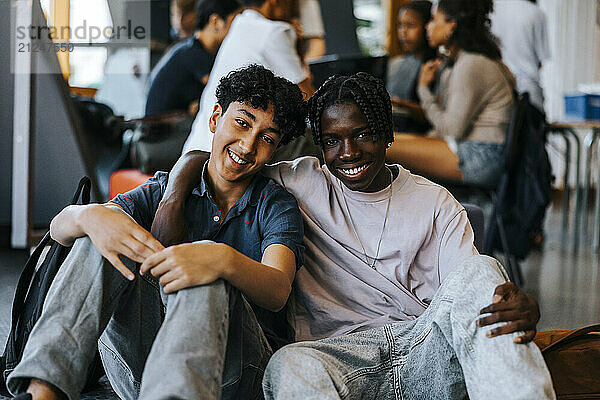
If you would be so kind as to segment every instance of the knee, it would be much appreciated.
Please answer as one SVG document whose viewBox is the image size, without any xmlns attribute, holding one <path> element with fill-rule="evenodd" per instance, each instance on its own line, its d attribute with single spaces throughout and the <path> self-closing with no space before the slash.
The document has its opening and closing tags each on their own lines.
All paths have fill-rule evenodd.
<svg viewBox="0 0 600 400">
<path fill-rule="evenodd" d="M 501 264 L 494 258 L 483 255 L 474 255 L 463 260 L 456 268 L 457 274 L 460 278 L 482 287 L 490 285 L 496 286 L 505 282 L 508 280 L 506 272 Z"/>
<path fill-rule="evenodd" d="M 163 300 L 167 305 L 172 304 L 175 299 L 178 303 L 189 304 L 193 304 L 199 301 L 208 304 L 222 304 L 226 305 L 229 300 L 230 286 L 224 280 L 220 279 L 208 284 L 188 287 L 169 294 L 165 294 L 161 287 L 161 293 Z"/>
<path fill-rule="evenodd" d="M 319 359 L 311 356 L 311 349 L 302 346 L 300 343 L 284 346 L 275 352 L 269 361 L 265 371 L 265 382 L 269 383 L 276 378 L 285 379 L 285 375 L 294 371 L 298 372 L 303 367 L 313 363 Z"/>
<path fill-rule="evenodd" d="M 83 236 L 75 240 L 63 264 L 76 264 L 81 267 L 77 269 L 83 269 L 88 266 L 95 271 L 107 262 L 88 236 Z"/>
</svg>

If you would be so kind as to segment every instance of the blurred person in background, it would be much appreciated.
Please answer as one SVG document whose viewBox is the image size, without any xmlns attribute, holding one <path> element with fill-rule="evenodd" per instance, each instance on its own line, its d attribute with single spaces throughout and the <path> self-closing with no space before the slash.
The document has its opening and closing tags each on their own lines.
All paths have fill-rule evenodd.
<svg viewBox="0 0 600 400">
<path fill-rule="evenodd" d="M 399 118 L 394 113 L 394 120 L 395 130 L 406 132 L 425 132 L 430 126 L 426 119 L 424 112 L 419 102 L 417 91 L 419 77 L 422 65 L 436 57 L 436 51 L 428 43 L 426 32 L 426 26 L 431 18 L 432 3 L 427 0 L 415 0 L 403 6 L 399 11 L 397 35 L 404 54 L 391 60 L 388 68 L 387 83 L 387 89 L 390 94 L 393 106 L 404 110 L 408 115 L 404 115 Z"/>
<path fill-rule="evenodd" d="M 424 137 L 407 134 L 397 134 L 396 139 L 387 152 L 387 160 L 401 164 L 412 171 L 432 177 L 478 184 L 495 183 L 502 173 L 504 166 L 503 147 L 514 101 L 514 78 L 507 66 L 502 63 L 501 52 L 497 40 L 491 32 L 489 15 L 493 9 L 493 0 L 440 0 L 427 27 L 429 44 L 445 55 L 445 62 L 440 59 L 427 62 L 421 69 L 417 92 L 426 116 L 434 128 Z M 439 77 L 439 96 L 434 95 L 430 87 L 443 62 L 445 66 Z"/>
<path fill-rule="evenodd" d="M 309 61 L 318 59 L 326 54 L 325 33 L 320 6 L 318 0 L 298 0 L 299 19 L 302 29 L 302 36 L 301 34 L 303 56 L 304 60 Z"/>
<path fill-rule="evenodd" d="M 196 0 L 172 0 L 170 6 L 171 35 L 174 40 L 179 40 L 187 38 L 193 35 L 196 27 Z"/>
<path fill-rule="evenodd" d="M 216 88 L 221 78 L 232 71 L 254 63 L 261 65 L 270 70 L 278 76 L 283 77 L 298 85 L 306 98 L 310 97 L 314 92 L 307 69 L 305 68 L 297 51 L 297 36 L 293 27 L 286 21 L 290 17 L 289 0 L 240 0 L 241 5 L 245 8 L 242 13 L 236 16 L 232 23 L 228 34 L 219 50 L 206 87 L 201 96 L 198 114 L 192 126 L 191 132 L 183 148 L 183 153 L 194 149 L 210 151 L 214 134 L 210 130 L 207 122 L 216 102 Z M 276 154 L 273 160 L 292 159 L 301 154 L 305 155 L 320 154 L 320 149 L 312 143 L 312 139 L 306 136 L 296 140 Z"/>
<path fill-rule="evenodd" d="M 194 116 L 198 109 L 198 101 L 208 80 L 215 56 L 228 31 L 232 21 L 240 7 L 237 0 L 199 0 L 196 5 L 195 18 L 195 33 L 171 47 L 154 68 L 150 76 L 145 112 L 146 116 L 162 114 L 171 111 L 185 111 Z"/>
<path fill-rule="evenodd" d="M 503 60 L 515 76 L 518 92 L 529 92 L 531 103 L 543 111 L 544 93 L 540 83 L 540 71 L 542 64 L 551 58 L 551 53 L 548 38 L 546 16 L 534 0 L 496 0 L 494 4 L 494 11 L 491 15 L 493 33 L 499 38 L 503 56 Z"/>
</svg>

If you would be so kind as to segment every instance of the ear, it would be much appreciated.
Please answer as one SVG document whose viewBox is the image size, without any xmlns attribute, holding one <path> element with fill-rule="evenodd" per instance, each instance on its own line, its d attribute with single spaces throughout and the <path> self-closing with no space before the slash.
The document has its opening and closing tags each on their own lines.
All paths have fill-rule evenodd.
<svg viewBox="0 0 600 400">
<path fill-rule="evenodd" d="M 211 26 L 215 26 L 220 18 L 216 13 L 214 13 L 209 16 L 209 17 L 207 25 Z"/>
<path fill-rule="evenodd" d="M 216 133 L 217 126 L 219 121 L 222 116 L 223 112 L 221 105 L 217 102 L 214 107 L 211 115 L 209 119 L 209 128 L 212 133 Z"/>
<path fill-rule="evenodd" d="M 456 20 L 451 20 L 450 23 L 450 28 L 451 28 L 449 36 L 451 36 L 456 30 L 457 24 Z"/>
<path fill-rule="evenodd" d="M 213 26 L 216 32 L 220 32 L 225 29 L 227 25 L 226 21 L 216 14 L 212 14 L 210 18 L 211 26 Z"/>
</svg>

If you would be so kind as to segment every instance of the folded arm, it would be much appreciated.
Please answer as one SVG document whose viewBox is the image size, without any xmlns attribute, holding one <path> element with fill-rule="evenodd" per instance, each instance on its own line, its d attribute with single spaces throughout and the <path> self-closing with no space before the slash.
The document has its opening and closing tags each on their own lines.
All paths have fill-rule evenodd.
<svg viewBox="0 0 600 400">
<path fill-rule="evenodd" d="M 170 247 L 146 259 L 139 270 L 141 274 L 149 272 L 154 276 L 158 277 L 166 293 L 171 293 L 189 287 L 207 284 L 219 279 L 224 279 L 240 290 L 254 303 L 269 310 L 278 311 L 284 306 L 290 293 L 296 269 L 296 258 L 293 252 L 286 246 L 279 244 L 272 244 L 265 249 L 261 262 L 254 261 L 226 244 L 220 243 L 187 243 Z"/>
<path fill-rule="evenodd" d="M 125 212 L 117 204 L 109 203 L 108 204 L 72 205 L 65 208 L 51 221 L 50 228 L 51 238 L 65 246 L 71 246 L 78 237 L 89 236 L 95 246 L 104 257 L 127 278 L 131 280 L 135 277 L 124 265 L 118 256 L 122 255 L 136 262 L 143 262 L 146 258 L 163 249 L 162 245 L 147 231 L 138 224 L 130 215 Z"/>
</svg>

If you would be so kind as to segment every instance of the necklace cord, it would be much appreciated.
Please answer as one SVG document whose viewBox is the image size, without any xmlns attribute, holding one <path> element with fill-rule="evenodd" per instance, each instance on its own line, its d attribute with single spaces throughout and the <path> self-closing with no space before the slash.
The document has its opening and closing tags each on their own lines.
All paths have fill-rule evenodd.
<svg viewBox="0 0 600 400">
<path fill-rule="evenodd" d="M 351 224 L 354 234 L 358 241 L 360 245 L 364 255 L 365 259 L 365 263 L 371 267 L 371 268 L 376 270 L 375 265 L 378 259 L 380 248 L 384 233 L 393 192 L 393 173 L 389 167 L 385 166 L 388 171 L 390 175 L 390 180 L 389 193 L 388 200 L 384 217 L 381 231 L 377 246 L 376 254 L 374 258 L 367 255 L 366 250 L 357 232 L 353 218 L 350 212 L 349 208 L 344 191 L 344 185 L 345 184 L 341 183 L 341 187 L 342 195 L 344 202 Z M 372 264 L 369 264 L 369 258 L 373 258 Z"/>
</svg>

